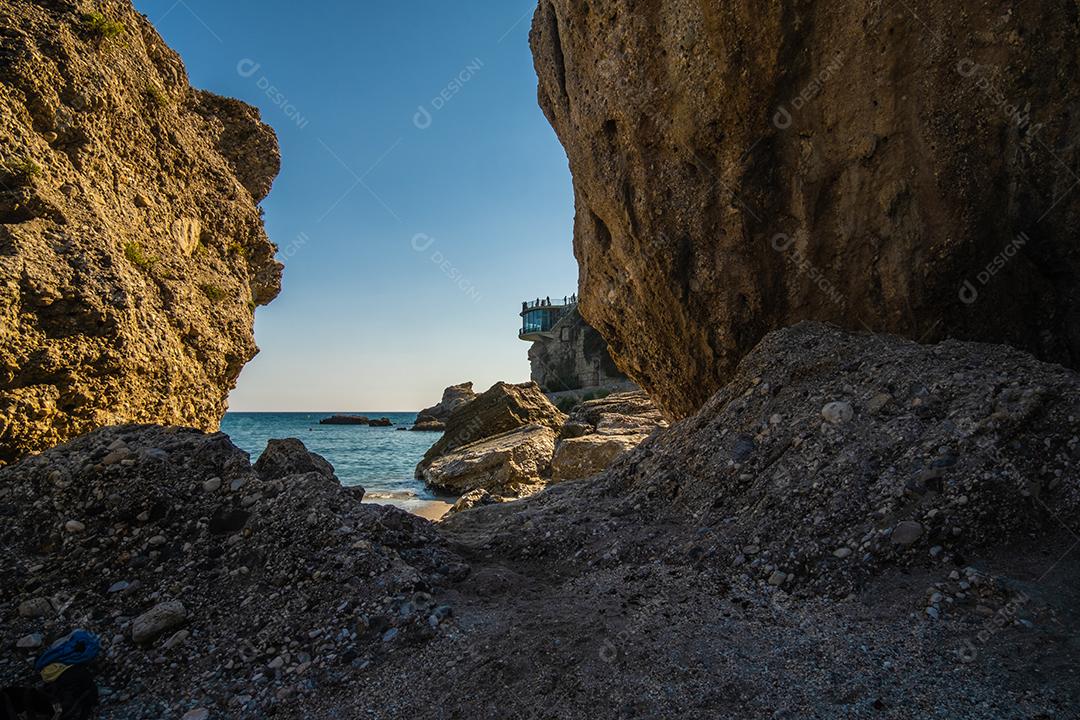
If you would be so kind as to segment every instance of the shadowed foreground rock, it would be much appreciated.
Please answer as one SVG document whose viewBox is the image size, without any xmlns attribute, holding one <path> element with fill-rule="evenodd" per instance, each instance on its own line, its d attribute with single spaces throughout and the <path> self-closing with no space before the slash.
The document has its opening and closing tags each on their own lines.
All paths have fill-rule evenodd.
<svg viewBox="0 0 1080 720">
<path fill-rule="evenodd" d="M 297 718 L 313 693 L 324 693 L 376 656 L 429 641 L 451 612 L 438 599 L 451 577 L 461 578 L 469 569 L 441 543 L 429 522 L 392 508 L 360 503 L 364 490 L 341 487 L 328 464 L 296 440 L 274 441 L 253 470 L 246 455 L 223 436 L 155 426 L 129 426 L 101 430 L 0 471 L 0 684 L 33 685 L 35 650 L 15 650 L 18 639 L 39 632 L 45 645 L 79 626 L 103 637 L 103 659 L 93 667 L 105 699 L 100 718 L 179 718 L 194 707 L 213 708 L 213 718 L 261 718 L 275 712 Z"/>
<path fill-rule="evenodd" d="M 264 230 L 257 204 L 267 195 L 280 163 L 276 138 L 253 107 L 191 88 L 180 59 L 127 0 L 103 3 L 9 0 L 0 9 L 0 288 L 0 464 L 49 447 L 98 427 L 127 422 L 156 422 L 216 429 L 241 368 L 258 352 L 253 336 L 254 307 L 271 302 L 279 291 L 281 268 Z"/>
<path fill-rule="evenodd" d="M 1075 229 L 1080 223 L 1080 173 L 1077 59 L 1080 29 L 1072 0 L 1022 0 L 1003 9 L 996 4 L 963 7 L 944 0 L 904 2 L 668 2 L 660 0 L 541 0 L 531 34 L 542 107 L 568 153 L 577 203 L 573 245 L 580 265 L 581 313 L 607 340 L 615 360 L 674 417 L 693 413 L 732 376 L 738 362 L 769 331 L 811 318 L 931 340 L 950 337 L 1010 343 L 1074 368 L 1080 360 L 1080 247 Z"/>
<path fill-rule="evenodd" d="M 256 476 L 244 455 L 223 436 L 144 427 L 105 430 L 0 471 L 0 644 L 0 679 L 16 683 L 29 677 L 33 650 L 14 649 L 21 640 L 45 642 L 79 622 L 107 639 L 101 676 L 110 719 L 180 717 L 187 708 L 208 707 L 216 718 L 439 718 L 601 720 L 624 718 L 947 718 L 1070 717 L 1080 700 L 1080 547 L 1075 542 L 1080 488 L 1080 376 L 1005 347 L 951 342 L 926 347 L 893 337 L 851 334 L 816 323 L 770 334 L 698 414 L 652 436 L 600 477 L 556 485 L 528 499 L 462 510 L 436 526 L 391 509 L 358 504 L 359 496 L 318 472 L 267 481 Z"/>
<path fill-rule="evenodd" d="M 366 673 L 364 697 L 336 694 L 318 706 L 380 717 L 578 718 L 912 718 L 1068 717 L 1080 701 L 1080 559 L 1073 529 L 1080 505 L 1080 377 L 1005 347 L 949 342 L 927 348 L 895 337 L 850 334 L 822 325 L 804 324 L 768 336 L 699 413 L 657 434 L 599 478 L 560 484 L 528 499 L 456 513 L 440 525 L 442 534 L 473 560 L 473 574 L 459 585 L 453 629 L 414 655 L 393 657 Z M 834 403 L 846 404 L 850 412 L 822 411 Z"/>
</svg>

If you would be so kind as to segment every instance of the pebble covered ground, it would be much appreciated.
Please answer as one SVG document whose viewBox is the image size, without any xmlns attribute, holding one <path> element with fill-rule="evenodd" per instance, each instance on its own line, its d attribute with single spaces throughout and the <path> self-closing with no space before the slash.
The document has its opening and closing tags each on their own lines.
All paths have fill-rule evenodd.
<svg viewBox="0 0 1080 720">
<path fill-rule="evenodd" d="M 908 718 L 1037 719 L 1077 717 L 1080 706 L 1080 545 L 1074 526 L 1080 505 L 1080 377 L 1004 347 L 950 342 L 930 346 L 805 323 L 771 335 L 700 413 L 658 433 L 599 477 L 559 484 L 531 498 L 456 512 L 438 525 L 359 501 L 359 492 L 339 488 L 325 468 L 296 442 L 273 445 L 255 467 L 222 436 L 147 428 L 103 431 L 0 472 L 0 512 L 4 517 L 2 616 L 3 678 L 26 675 L 34 650 L 15 646 L 37 632 L 45 643 L 77 620 L 108 639 L 101 679 L 109 690 L 103 718 L 172 717 L 206 709 L 208 717 L 401 718 Z"/>
<path fill-rule="evenodd" d="M 394 508 L 361 503 L 363 489 L 341 487 L 326 460 L 307 453 L 300 441 L 274 442 L 253 469 L 246 455 L 225 437 L 188 430 L 130 426 L 99 431 L 0 472 L 1 576 L 0 676 L 5 684 L 33 682 L 33 658 L 50 642 L 77 626 L 101 635 L 104 643 L 103 660 L 95 666 L 104 699 L 102 718 L 178 718 L 189 711 L 208 710 L 216 717 L 261 717 L 282 708 L 303 706 L 305 697 L 371 663 L 396 645 L 423 642 L 435 635 L 452 610 L 438 601 L 439 587 L 469 570 L 441 541 L 430 523 Z"/>
</svg>

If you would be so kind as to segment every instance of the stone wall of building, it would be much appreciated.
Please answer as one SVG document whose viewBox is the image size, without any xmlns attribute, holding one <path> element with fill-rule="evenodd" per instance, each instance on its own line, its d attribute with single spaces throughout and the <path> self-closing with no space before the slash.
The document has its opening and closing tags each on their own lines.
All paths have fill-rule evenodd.
<svg viewBox="0 0 1080 720">
<path fill-rule="evenodd" d="M 609 354 L 606 343 L 600 334 L 586 323 L 575 306 L 570 309 L 548 335 L 552 336 L 533 343 L 528 353 L 531 365 L 531 377 L 547 394 L 590 388 L 610 388 L 625 387 L 629 380 L 617 367 Z"/>
</svg>

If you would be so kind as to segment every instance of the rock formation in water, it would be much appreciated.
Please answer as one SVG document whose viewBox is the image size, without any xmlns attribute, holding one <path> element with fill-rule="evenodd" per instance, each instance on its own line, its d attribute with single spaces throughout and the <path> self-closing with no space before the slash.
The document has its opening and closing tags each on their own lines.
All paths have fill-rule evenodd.
<svg viewBox="0 0 1080 720">
<path fill-rule="evenodd" d="M 620 456 L 636 447 L 654 430 L 668 425 L 648 396 L 642 392 L 616 394 L 578 404 L 568 418 L 549 402 L 534 383 L 518 386 L 499 384 L 480 396 L 480 401 L 463 406 L 452 417 L 448 434 L 455 438 L 455 446 L 437 450 L 434 446 L 418 469 L 418 477 L 435 490 L 464 496 L 454 508 L 459 511 L 483 502 L 525 497 L 543 489 L 548 483 L 589 477 L 602 472 Z M 472 434 L 463 432 L 462 428 L 471 428 Z"/>
<path fill-rule="evenodd" d="M 416 477 L 421 478 L 423 469 L 437 458 L 466 445 L 529 425 L 545 426 L 557 434 L 567 417 L 551 403 L 536 384 L 532 382 L 517 385 L 499 382 L 470 402 L 461 405 L 448 418 L 444 435 L 428 450 L 417 468 Z"/>
<path fill-rule="evenodd" d="M 454 411 L 470 402 L 476 398 L 472 382 L 467 382 L 445 388 L 441 401 L 436 405 L 420 411 L 411 429 L 415 431 L 444 431 L 446 422 Z"/>
<path fill-rule="evenodd" d="M 524 495 L 536 490 L 548 474 L 557 435 L 567 417 L 547 399 L 534 382 L 516 385 L 500 382 L 468 402 L 459 403 L 446 422 L 445 433 L 427 452 L 416 468 L 416 477 L 435 489 L 457 494 L 479 489 L 512 495 Z"/>
<path fill-rule="evenodd" d="M 958 7 L 942 0 L 908 3 L 666 3 L 659 0 L 540 1 L 531 34 L 541 103 L 569 156 L 576 197 L 575 252 L 580 264 L 581 312 L 607 339 L 614 358 L 675 417 L 690 414 L 730 378 L 738 362 L 768 331 L 805 319 L 832 320 L 854 329 L 873 328 L 929 342 L 949 336 L 1015 344 L 1049 360 L 1075 366 L 1080 360 L 1080 250 L 1075 229 L 1080 223 L 1080 114 L 1075 113 L 1080 25 L 1073 2 L 1027 0 L 1007 6 Z"/>
<path fill-rule="evenodd" d="M 0 464 L 104 425 L 134 421 L 216 428 L 241 368 L 254 356 L 253 315 L 255 307 L 270 302 L 279 292 L 281 269 L 265 233 L 257 205 L 266 195 L 281 163 L 276 138 L 253 107 L 191 88 L 180 59 L 127 0 L 106 3 L 9 1 L 0 6 L 0 376 Z"/>
</svg>

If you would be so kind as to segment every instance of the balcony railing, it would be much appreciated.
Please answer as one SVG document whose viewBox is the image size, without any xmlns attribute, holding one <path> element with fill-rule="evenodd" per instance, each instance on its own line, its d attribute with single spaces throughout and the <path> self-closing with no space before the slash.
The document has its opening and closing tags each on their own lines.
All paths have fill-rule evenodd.
<svg viewBox="0 0 1080 720">
<path fill-rule="evenodd" d="M 577 304 L 578 299 L 576 295 L 566 296 L 559 298 L 551 298 L 553 297 L 538 298 L 534 300 L 522 302 L 522 313 L 532 310 L 543 308 L 563 308 L 572 306 Z"/>
</svg>

